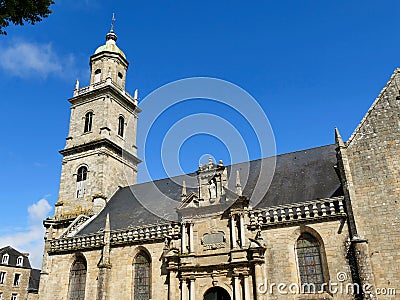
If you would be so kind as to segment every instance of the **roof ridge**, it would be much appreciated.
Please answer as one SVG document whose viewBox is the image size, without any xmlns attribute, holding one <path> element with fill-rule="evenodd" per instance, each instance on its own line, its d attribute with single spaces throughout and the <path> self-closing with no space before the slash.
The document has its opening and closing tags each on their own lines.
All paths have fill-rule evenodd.
<svg viewBox="0 0 400 300">
<path fill-rule="evenodd" d="M 370 107 L 367 112 L 359 123 L 356 128 L 351 135 L 346 143 L 345 142 L 346 146 L 350 146 L 349 145 L 355 137 L 356 135 L 359 131 L 362 126 L 365 122 L 367 118 L 375 107 L 378 102 L 381 98 L 384 93 L 388 88 L 394 80 L 397 74 L 400 73 L 400 68 L 396 68 L 393 72 L 391 76 L 388 81 L 382 89 Z"/>
</svg>

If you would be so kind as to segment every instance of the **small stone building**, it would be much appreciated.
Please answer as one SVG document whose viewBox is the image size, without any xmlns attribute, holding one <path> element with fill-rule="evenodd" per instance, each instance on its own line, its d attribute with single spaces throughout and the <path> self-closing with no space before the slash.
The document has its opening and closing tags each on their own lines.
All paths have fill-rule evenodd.
<svg viewBox="0 0 400 300">
<path fill-rule="evenodd" d="M 29 254 L 20 252 L 9 246 L 0 249 L 0 300 L 15 300 L 38 299 L 38 294 L 40 275 L 40 270 L 31 268 L 29 258 Z"/>
<path fill-rule="evenodd" d="M 400 69 L 396 70 L 348 141 L 344 143 L 337 129 L 332 137 L 333 144 L 229 166 L 211 160 L 194 173 L 136 185 L 138 159 L 136 151 L 136 132 L 139 110 L 137 95 L 131 96 L 125 89 L 126 72 L 129 64 L 124 53 L 116 45 L 117 35 L 112 31 L 106 35 L 106 44 L 98 48 L 90 58 L 91 74 L 89 87 L 79 87 L 78 81 L 72 97 L 70 126 L 65 148 L 61 152 L 63 157 L 59 197 L 54 216 L 45 220 L 46 238 L 39 299 L 76 300 L 90 299 L 159 300 L 203 300 L 220 299 L 229 300 L 278 299 L 397 299 L 395 293 L 400 293 L 400 240 L 399 236 L 400 194 Z"/>
</svg>

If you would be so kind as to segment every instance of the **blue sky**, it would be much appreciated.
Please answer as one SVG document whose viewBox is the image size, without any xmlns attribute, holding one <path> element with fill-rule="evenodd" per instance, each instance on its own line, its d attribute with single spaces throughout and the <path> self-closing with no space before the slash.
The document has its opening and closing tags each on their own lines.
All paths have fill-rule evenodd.
<svg viewBox="0 0 400 300">
<path fill-rule="evenodd" d="M 240 86 L 255 98 L 269 119 L 275 136 L 277 152 L 282 153 L 334 143 L 333 129 L 338 126 L 345 140 L 349 137 L 396 67 L 400 64 L 397 14 L 400 5 L 398 1 L 265 1 L 263 3 L 238 1 L 102 1 L 98 0 L 72 1 L 63 0 L 52 6 L 54 12 L 49 18 L 34 26 L 8 27 L 8 36 L 0 36 L 0 126 L 2 133 L 0 144 L 0 201 L 0 246 L 12 242 L 19 250 L 31 251 L 34 264 L 38 268 L 41 248 L 41 232 L 40 220 L 52 212 L 52 208 L 57 199 L 61 161 L 58 151 L 64 147 L 69 118 L 69 104 L 67 99 L 72 96 L 75 79 L 79 78 L 82 87 L 88 84 L 89 57 L 103 42 L 109 28 L 112 11 L 116 13 L 115 30 L 118 36 L 118 44 L 131 62 L 127 81 L 127 90 L 132 93 L 138 87 L 142 99 L 154 90 L 170 82 L 188 77 L 201 76 L 220 78 Z M 254 145 L 254 136 L 247 128 L 246 121 L 235 113 L 203 100 L 186 105 L 181 104 L 166 112 L 158 121 L 152 141 L 159 146 L 166 129 L 179 119 L 194 113 L 213 113 L 231 121 L 243 134 L 251 160 L 261 155 Z M 197 135 L 186 140 L 178 155 L 183 171 L 194 171 L 202 154 L 210 154 L 229 163 L 234 162 L 224 141 L 205 135 Z M 153 178 L 163 177 L 165 173 L 157 162 L 149 166 Z M 159 157 L 159 148 L 149 156 Z M 165 155 L 177 156 L 175 149 Z"/>
</svg>

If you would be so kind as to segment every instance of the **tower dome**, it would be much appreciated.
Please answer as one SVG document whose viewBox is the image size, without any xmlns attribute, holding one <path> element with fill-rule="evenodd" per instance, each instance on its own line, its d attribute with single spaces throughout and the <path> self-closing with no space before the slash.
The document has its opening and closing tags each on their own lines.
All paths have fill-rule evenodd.
<svg viewBox="0 0 400 300">
<path fill-rule="evenodd" d="M 117 37 L 112 28 L 108 34 L 107 32 L 106 39 L 106 43 L 103 45 L 97 48 L 94 54 L 94 55 L 98 54 L 102 52 L 110 52 L 120 54 L 125 60 L 126 58 L 126 57 L 123 51 L 116 45 Z"/>
<path fill-rule="evenodd" d="M 111 30 L 106 34 L 106 43 L 96 49 L 95 53 L 91 56 L 90 61 L 91 73 L 90 84 L 95 84 L 100 83 L 105 81 L 109 78 L 114 83 L 121 88 L 125 89 L 126 76 L 126 72 L 128 68 L 129 63 L 124 53 L 116 44 L 117 36 L 114 32 L 114 23 L 115 19 L 113 15 Z"/>
</svg>

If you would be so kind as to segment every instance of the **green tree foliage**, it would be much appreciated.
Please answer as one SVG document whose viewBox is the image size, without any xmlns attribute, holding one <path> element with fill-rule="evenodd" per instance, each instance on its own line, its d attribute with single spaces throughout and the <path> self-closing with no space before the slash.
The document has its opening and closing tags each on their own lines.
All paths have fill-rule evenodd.
<svg viewBox="0 0 400 300">
<path fill-rule="evenodd" d="M 7 34 L 4 28 L 10 25 L 10 23 L 17 25 L 23 25 L 26 23 L 34 24 L 49 16 L 52 12 L 49 8 L 51 4 L 54 4 L 54 1 L 50 0 L 0 0 L 0 34 Z"/>
</svg>

